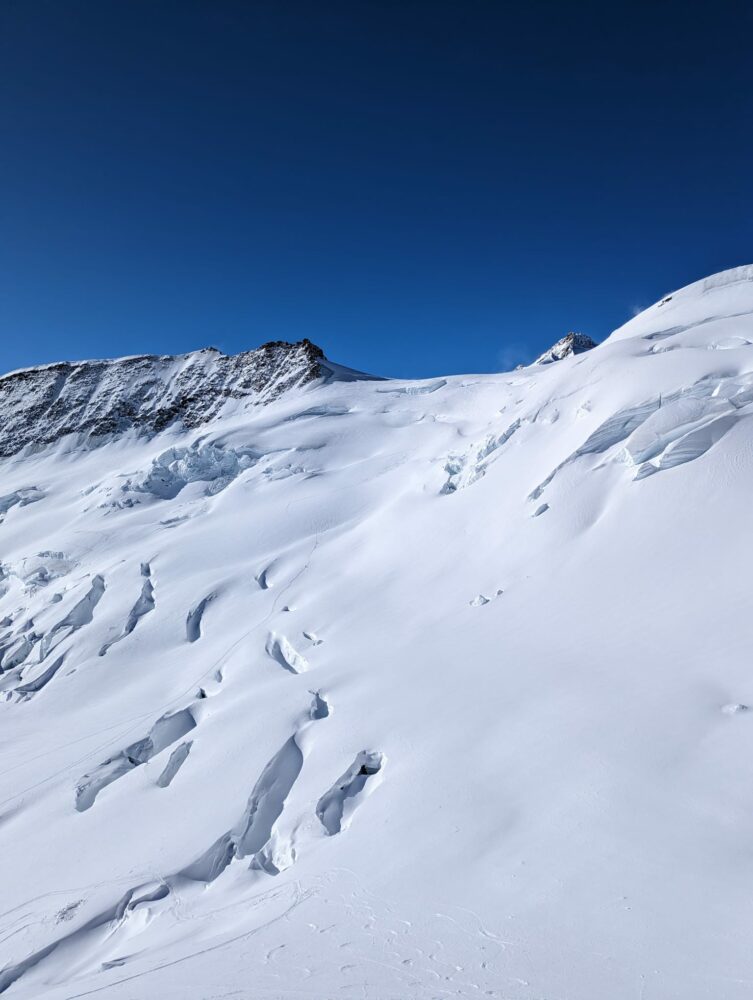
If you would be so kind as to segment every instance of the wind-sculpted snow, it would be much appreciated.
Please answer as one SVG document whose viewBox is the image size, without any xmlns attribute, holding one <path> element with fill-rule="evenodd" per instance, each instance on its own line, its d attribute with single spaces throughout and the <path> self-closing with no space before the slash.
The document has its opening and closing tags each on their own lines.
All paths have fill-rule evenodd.
<svg viewBox="0 0 753 1000">
<path fill-rule="evenodd" d="M 93 577 L 90 588 L 87 592 L 62 619 L 47 632 L 41 640 L 40 656 L 43 660 L 54 647 L 78 630 L 92 622 L 95 610 L 105 591 L 105 582 L 102 575 L 98 574 Z"/>
<path fill-rule="evenodd" d="M 687 389 L 678 390 L 616 413 L 595 430 L 577 450 L 551 471 L 529 496 L 529 500 L 538 500 L 559 472 L 566 466 L 584 456 L 604 454 L 617 448 L 616 459 L 640 466 L 634 478 L 641 479 L 658 471 L 687 463 L 700 457 L 740 420 L 753 414 L 753 392 L 750 373 L 738 377 L 725 376 L 718 378 L 705 376 Z"/>
<path fill-rule="evenodd" d="M 0 500 L 0 990 L 18 1000 L 253 998 L 576 998 L 580 1000 L 749 1000 L 753 960 L 744 930 L 753 921 L 753 721 L 750 498 L 753 492 L 753 268 L 742 268 L 667 295 L 594 348 L 563 361 L 504 373 L 411 380 L 361 380 L 302 346 L 279 345 L 233 359 L 214 353 L 46 367 L 0 379 L 2 496 Z"/>
<path fill-rule="evenodd" d="M 202 637 L 201 626 L 204 613 L 209 604 L 215 599 L 216 594 L 210 593 L 199 601 L 189 612 L 186 621 L 186 637 L 189 642 L 195 642 Z"/>
<path fill-rule="evenodd" d="M 232 829 L 221 835 L 203 854 L 180 873 L 182 878 L 205 883 L 213 883 L 235 859 L 250 858 L 250 867 L 270 875 L 279 875 L 282 867 L 292 863 L 295 859 L 291 850 L 283 851 L 273 838 L 283 810 L 303 767 L 304 759 L 299 743 L 301 733 L 296 733 L 287 740 L 276 754 L 268 761 L 254 786 L 242 816 Z M 304 728 L 312 722 L 329 717 L 329 706 L 317 693 Z"/>
<path fill-rule="evenodd" d="M 192 730 L 197 725 L 190 709 L 184 709 L 179 712 L 164 716 L 155 722 L 145 737 L 129 745 L 113 757 L 108 759 L 95 770 L 81 779 L 76 788 L 76 810 L 83 811 L 91 808 L 102 789 L 122 777 L 130 771 L 145 763 Z"/>
<path fill-rule="evenodd" d="M 171 783 L 180 769 L 188 758 L 193 742 L 188 741 L 181 744 L 172 752 L 164 769 L 157 780 L 158 787 L 168 787 Z"/>
<path fill-rule="evenodd" d="M 380 752 L 362 751 L 357 756 L 349 768 L 317 803 L 316 812 L 326 832 L 330 836 L 340 833 L 344 823 L 348 820 L 359 798 L 364 793 L 370 778 L 380 773 L 383 765 L 383 757 Z"/>
<path fill-rule="evenodd" d="M 27 700 L 47 686 L 57 673 L 62 666 L 67 655 L 64 653 L 58 657 L 47 667 L 30 679 L 12 689 L 14 694 L 25 700 Z"/>
<path fill-rule="evenodd" d="M 639 427 L 662 405 L 661 397 L 647 401 L 635 407 L 631 407 L 617 413 L 608 419 L 596 430 L 588 438 L 577 450 L 575 457 L 592 454 L 600 454 L 625 440 Z"/>
<path fill-rule="evenodd" d="M 0 669 L 5 672 L 10 671 L 24 662 L 29 656 L 39 638 L 35 633 L 31 632 L 16 638 L 3 648 L 0 657 Z"/>
<path fill-rule="evenodd" d="M 704 421 L 698 426 L 690 430 L 685 426 L 676 429 L 676 433 L 665 447 L 662 447 L 656 461 L 643 463 L 637 471 L 636 478 L 641 479 L 656 472 L 678 466 L 695 460 L 706 453 L 737 422 L 737 418 L 731 414 Z"/>
<path fill-rule="evenodd" d="M 146 885 L 134 890 L 129 890 L 117 905 L 96 916 L 79 929 L 65 935 L 16 965 L 8 967 L 0 973 L 0 993 L 4 992 L 19 979 L 46 959 L 58 952 L 66 951 L 80 954 L 82 945 L 96 948 L 96 939 L 110 936 L 126 923 L 140 909 L 139 915 L 147 915 L 149 905 L 166 897 L 169 893 L 168 887 L 162 883 L 155 885 Z"/>
<path fill-rule="evenodd" d="M 141 563 L 141 570 L 142 581 L 140 594 L 128 615 L 122 630 L 116 637 L 110 640 L 101 647 L 99 656 L 104 656 L 110 648 L 133 632 L 141 618 L 155 609 L 154 587 L 151 578 L 151 566 L 147 563 Z"/>
</svg>

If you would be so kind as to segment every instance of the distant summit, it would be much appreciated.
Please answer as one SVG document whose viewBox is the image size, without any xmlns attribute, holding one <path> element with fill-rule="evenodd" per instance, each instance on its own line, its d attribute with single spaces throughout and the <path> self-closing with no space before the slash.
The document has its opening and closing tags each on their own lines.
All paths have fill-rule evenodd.
<svg viewBox="0 0 753 1000">
<path fill-rule="evenodd" d="M 595 341 L 585 334 L 570 332 L 546 351 L 539 356 L 534 363 L 540 365 L 549 364 L 567 357 L 583 353 L 597 346 Z"/>
</svg>

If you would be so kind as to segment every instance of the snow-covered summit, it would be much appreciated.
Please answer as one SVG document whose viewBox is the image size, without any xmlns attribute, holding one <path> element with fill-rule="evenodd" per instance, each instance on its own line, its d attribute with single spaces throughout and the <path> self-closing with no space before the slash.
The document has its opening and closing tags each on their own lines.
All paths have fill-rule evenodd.
<svg viewBox="0 0 753 1000">
<path fill-rule="evenodd" d="M 29 373 L 35 406 L 25 412 L 41 446 L 0 459 L 0 992 L 15 1000 L 150 1000 L 462 998 L 605 1000 L 749 1000 L 753 961 L 747 930 L 753 921 L 753 709 L 750 498 L 753 491 L 753 267 L 708 278 L 663 298 L 598 346 L 569 361 L 510 372 L 413 381 L 356 379 L 305 348 L 273 349 L 274 373 L 243 375 L 241 362 L 211 353 L 52 373 Z M 185 369 L 190 389 L 182 414 L 141 433 L 99 434 L 97 449 L 76 438 L 121 412 L 89 387 L 106 381 L 114 396 L 157 409 Z M 66 391 L 68 443 L 44 445 L 46 412 L 57 413 L 48 379 Z M 29 401 L 15 375 L 0 415 L 11 422 Z"/>
<path fill-rule="evenodd" d="M 595 341 L 585 334 L 572 332 L 559 340 L 550 348 L 539 356 L 534 363 L 538 365 L 548 364 L 575 355 L 581 354 L 597 346 Z"/>
</svg>

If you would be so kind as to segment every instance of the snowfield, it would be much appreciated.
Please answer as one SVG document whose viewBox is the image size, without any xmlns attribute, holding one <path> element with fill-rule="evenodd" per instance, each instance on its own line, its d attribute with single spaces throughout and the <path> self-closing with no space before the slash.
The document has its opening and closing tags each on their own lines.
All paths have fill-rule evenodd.
<svg viewBox="0 0 753 1000">
<path fill-rule="evenodd" d="M 70 432 L 53 368 L 41 369 L 47 388 L 13 432 L 22 449 L 0 460 L 0 992 L 14 998 L 342 1000 L 750 1000 L 753 990 L 753 634 L 753 266 L 727 271 L 668 296 L 585 353 L 507 373 L 408 382 L 362 378 L 329 364 L 300 378 L 293 359 L 280 392 L 224 390 L 220 402 L 192 389 L 197 420 L 155 423 L 132 408 L 125 425 L 102 418 L 100 436 Z M 116 369 L 94 365 L 76 375 L 89 387 L 106 378 L 106 400 L 119 394 Z M 214 373 L 212 352 L 182 366 Z M 157 394 L 147 360 L 139 359 L 139 378 Z"/>
</svg>

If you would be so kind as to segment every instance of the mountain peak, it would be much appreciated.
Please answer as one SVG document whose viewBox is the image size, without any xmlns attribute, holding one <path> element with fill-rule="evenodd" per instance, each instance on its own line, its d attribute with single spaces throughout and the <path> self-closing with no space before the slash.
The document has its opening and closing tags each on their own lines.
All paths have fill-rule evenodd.
<svg viewBox="0 0 753 1000">
<path fill-rule="evenodd" d="M 537 358 L 534 364 L 542 365 L 561 360 L 567 357 L 585 352 L 597 346 L 595 341 L 584 333 L 570 332 Z"/>
<path fill-rule="evenodd" d="M 335 374 L 335 367 L 326 365 L 323 350 L 306 338 L 296 343 L 274 341 L 235 355 L 226 355 L 215 348 L 206 348 L 183 355 L 145 355 L 114 359 L 56 363 L 12 372 L 0 378 L 0 408 L 5 416 L 0 431 L 0 456 L 10 456 L 30 445 L 37 447 L 51 444 L 69 434 L 100 438 L 134 429 L 144 433 L 154 433 L 178 421 L 185 427 L 194 427 L 213 419 L 232 400 L 246 401 L 246 405 L 268 402 L 286 391 Z"/>
</svg>

